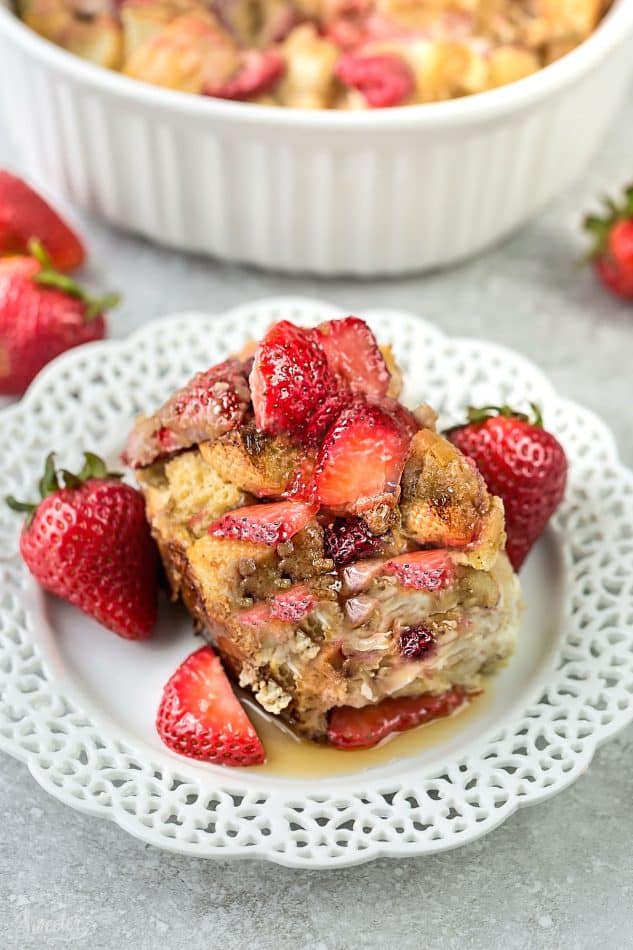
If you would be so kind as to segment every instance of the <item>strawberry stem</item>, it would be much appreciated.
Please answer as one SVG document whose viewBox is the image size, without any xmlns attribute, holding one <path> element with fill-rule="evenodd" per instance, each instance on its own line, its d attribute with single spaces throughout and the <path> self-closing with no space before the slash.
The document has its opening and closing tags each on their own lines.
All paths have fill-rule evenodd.
<svg viewBox="0 0 633 950">
<path fill-rule="evenodd" d="M 82 482 L 90 478 L 104 478 L 108 474 L 106 465 L 100 457 L 93 453 L 89 452 L 84 452 L 84 463 L 78 477 Z"/>
<path fill-rule="evenodd" d="M 59 476 L 61 476 L 65 489 L 77 489 L 87 481 L 91 479 L 119 479 L 123 477 L 121 473 L 109 472 L 103 460 L 95 454 L 90 452 L 85 452 L 83 466 L 79 473 L 75 474 L 65 469 L 56 470 L 55 453 L 51 451 L 45 459 L 44 473 L 38 483 L 40 501 L 50 495 L 59 490 L 60 484 Z M 28 527 L 40 502 L 30 502 L 20 501 L 10 494 L 5 499 L 7 505 L 12 511 L 28 513 L 26 525 Z"/>
<path fill-rule="evenodd" d="M 55 269 L 45 248 L 39 240 L 33 239 L 28 244 L 29 253 L 41 264 L 41 270 L 33 276 L 33 280 L 39 285 L 58 290 L 83 302 L 86 306 L 85 319 L 89 322 L 105 311 L 113 308 L 119 304 L 121 299 L 120 295 L 116 293 L 109 293 L 101 297 L 93 297 L 76 281 L 71 277 Z"/>
<path fill-rule="evenodd" d="M 608 248 L 609 235 L 614 225 L 621 220 L 628 220 L 633 218 L 633 183 L 625 188 L 623 201 L 619 204 L 609 197 L 602 198 L 605 209 L 604 215 L 591 214 L 586 216 L 583 223 L 585 230 L 594 238 L 594 246 L 588 255 L 590 259 L 605 253 Z"/>
<path fill-rule="evenodd" d="M 63 479 L 64 485 L 66 488 L 73 489 L 80 487 L 82 483 L 80 478 L 76 475 L 72 473 L 65 469 L 62 469 L 60 473 Z"/>
<path fill-rule="evenodd" d="M 530 403 L 533 415 L 531 419 L 528 414 L 515 410 L 506 404 L 500 406 L 490 405 L 479 407 L 469 406 L 467 412 L 468 423 L 473 424 L 481 423 L 493 418 L 501 417 L 504 418 L 512 418 L 527 422 L 536 427 L 543 428 L 543 418 L 541 409 L 535 402 Z"/>
<path fill-rule="evenodd" d="M 59 482 L 57 476 L 55 462 L 55 453 L 51 452 L 46 458 L 45 463 L 44 473 L 38 484 L 40 495 L 42 499 L 51 494 L 59 488 Z"/>
<path fill-rule="evenodd" d="M 544 424 L 542 411 L 539 405 L 534 402 L 529 402 L 533 413 L 533 418 L 531 421 L 532 425 L 538 428 L 543 428 Z"/>
<path fill-rule="evenodd" d="M 7 506 L 12 510 L 16 512 L 22 512 L 33 513 L 37 507 L 35 503 L 25 502 L 21 502 L 11 495 L 7 495 L 5 499 Z"/>
</svg>

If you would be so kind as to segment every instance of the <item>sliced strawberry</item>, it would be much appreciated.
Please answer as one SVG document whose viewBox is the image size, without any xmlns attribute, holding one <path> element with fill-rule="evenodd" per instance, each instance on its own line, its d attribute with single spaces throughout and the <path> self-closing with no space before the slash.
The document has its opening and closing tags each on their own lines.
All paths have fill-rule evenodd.
<svg viewBox="0 0 633 950">
<path fill-rule="evenodd" d="M 455 576 L 455 567 L 447 552 L 442 550 L 427 550 L 407 553 L 391 559 L 385 562 L 382 569 L 383 574 L 394 575 L 402 586 L 432 592 L 444 589 L 451 585 Z"/>
<path fill-rule="evenodd" d="M 321 504 L 337 514 L 359 514 L 380 504 L 394 505 L 397 500 L 400 479 L 405 463 L 410 437 L 393 416 L 376 405 L 358 401 L 353 405 L 343 410 L 327 435 L 317 458 L 315 480 L 317 496 Z"/>
<path fill-rule="evenodd" d="M 347 707 L 336 707 L 331 714 L 328 731 L 329 744 L 345 749 L 364 748 L 373 746 L 391 734 L 401 732 L 430 721 L 450 715 L 462 706 L 468 699 L 468 693 L 461 687 L 455 687 L 439 695 L 427 693 L 416 697 L 389 697 L 374 705 L 368 705 L 361 708 Z"/>
<path fill-rule="evenodd" d="M 203 372 L 198 374 L 169 400 L 162 414 L 163 424 L 179 433 L 185 433 L 196 439 L 209 438 L 230 430 L 240 424 L 248 407 L 250 395 L 243 364 L 234 359 L 229 359 Z"/>
<path fill-rule="evenodd" d="M 329 321 L 322 324 L 317 328 L 318 339 L 325 352 L 331 369 L 353 392 L 379 397 L 385 395 L 389 387 L 391 377 L 373 332 L 363 320 L 353 315 L 343 319 Z"/>
<path fill-rule="evenodd" d="M 380 401 L 380 406 L 394 418 L 408 435 L 411 440 L 421 427 L 419 422 L 414 413 L 397 400 L 389 397 L 383 397 Z"/>
<path fill-rule="evenodd" d="M 304 528 L 317 511 L 312 504 L 287 500 L 285 501 L 242 507 L 225 514 L 209 526 L 209 533 L 215 536 L 249 541 L 273 546 L 287 541 Z"/>
<path fill-rule="evenodd" d="M 364 96 L 369 107 L 374 108 L 382 108 L 400 105 L 410 97 L 415 88 L 415 76 L 410 66 L 401 57 L 388 53 L 376 55 L 360 55 L 353 53 L 345 53 L 339 58 L 335 70 L 336 77 L 345 85 L 357 90 Z"/>
<path fill-rule="evenodd" d="M 250 406 L 250 395 L 245 364 L 234 358 L 230 358 L 205 371 L 198 373 L 149 418 L 140 417 L 128 438 L 127 445 L 122 457 L 124 462 L 135 468 L 146 466 L 161 458 L 200 442 L 214 439 L 241 424 Z"/>
<path fill-rule="evenodd" d="M 203 95 L 234 100 L 245 100 L 272 91 L 283 75 L 285 70 L 285 62 L 281 55 L 273 49 L 265 50 L 254 49 L 242 51 L 240 65 L 235 73 L 223 82 L 205 86 Z"/>
<path fill-rule="evenodd" d="M 296 623 L 309 613 L 314 608 L 315 599 L 312 593 L 303 585 L 297 585 L 272 597 L 269 601 L 257 604 L 251 609 L 241 612 L 238 616 L 240 622 L 256 626 L 268 623 L 272 620 L 278 620 L 289 623 Z"/>
<path fill-rule="evenodd" d="M 340 390 L 329 396 L 319 405 L 315 409 L 302 437 L 302 441 L 306 446 L 314 448 L 320 447 L 323 439 L 342 411 L 352 403 L 354 398 L 349 390 L 345 388 Z"/>
<path fill-rule="evenodd" d="M 287 321 L 281 321 L 272 327 L 257 347 L 250 377 L 250 384 L 257 428 L 272 434 L 287 432 L 300 435 L 309 423 L 316 408 L 337 389 L 337 383 L 330 369 L 324 352 L 317 341 L 315 331 L 295 326 Z"/>
<path fill-rule="evenodd" d="M 80 238 L 47 202 L 21 179 L 4 170 L 0 170 L 0 254 L 27 254 L 30 242 L 36 239 L 45 247 L 56 269 L 68 272 L 81 266 L 85 258 L 85 250 Z"/>
<path fill-rule="evenodd" d="M 244 766 L 262 764 L 265 760 L 265 752 L 260 740 L 233 691 L 219 659 L 211 647 L 205 646 L 192 654 L 182 663 L 165 686 L 156 721 L 157 730 L 164 743 L 172 750 L 189 757 L 227 766 Z"/>
</svg>

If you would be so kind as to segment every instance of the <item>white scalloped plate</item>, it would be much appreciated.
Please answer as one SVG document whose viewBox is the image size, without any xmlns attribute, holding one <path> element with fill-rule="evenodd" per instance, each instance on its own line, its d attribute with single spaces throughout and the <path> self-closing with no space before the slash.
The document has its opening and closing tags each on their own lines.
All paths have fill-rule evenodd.
<svg viewBox="0 0 633 950">
<path fill-rule="evenodd" d="M 428 400 L 441 411 L 443 423 L 459 420 L 467 403 L 535 400 L 543 405 L 547 424 L 563 442 L 571 463 L 567 497 L 552 527 L 533 552 L 522 575 L 526 608 L 516 657 L 493 682 L 490 699 L 446 737 L 411 757 L 329 778 L 296 779 L 202 764 L 176 756 L 161 746 L 152 725 L 163 682 L 194 645 L 188 621 L 179 607 L 165 607 L 156 637 L 144 644 L 124 642 L 38 590 L 17 556 L 18 523 L 5 507 L 0 512 L 0 747 L 25 761 L 37 781 L 60 800 L 87 813 L 111 818 L 134 835 L 157 846 L 197 856 L 254 856 L 295 867 L 329 868 L 355 864 L 377 857 L 415 855 L 455 847 L 491 831 L 523 804 L 534 803 L 566 787 L 586 769 L 598 744 L 633 720 L 633 475 L 619 464 L 614 441 L 602 423 L 586 410 L 559 398 L 537 368 L 517 354 L 492 344 L 463 339 L 451 340 L 415 316 L 383 311 L 366 314 L 381 340 L 392 342 L 405 372 L 407 401 Z M 150 410 L 197 370 L 219 361 L 280 316 L 310 324 L 338 314 L 330 305 L 308 300 L 283 299 L 255 303 L 219 316 L 185 314 L 154 322 L 126 341 L 91 344 L 67 354 L 45 369 L 20 404 L 0 412 L 0 443 L 6 448 L 0 494 L 33 492 L 45 453 L 53 447 L 68 465 L 76 463 L 84 447 L 115 457 L 135 414 Z"/>
</svg>

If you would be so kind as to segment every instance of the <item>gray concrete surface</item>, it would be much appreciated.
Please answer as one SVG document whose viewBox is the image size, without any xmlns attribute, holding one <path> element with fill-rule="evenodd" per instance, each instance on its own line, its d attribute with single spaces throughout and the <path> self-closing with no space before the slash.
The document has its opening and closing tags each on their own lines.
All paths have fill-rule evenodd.
<svg viewBox="0 0 633 950">
<path fill-rule="evenodd" d="M 346 950 L 351 947 L 508 950 L 606 950 L 633 947 L 633 727 L 600 750 L 588 774 L 558 798 L 519 813 L 486 839 L 451 853 L 394 863 L 384 860 L 355 869 L 332 872 L 299 872 L 253 863 L 202 862 L 161 852 L 138 842 L 113 825 L 75 813 L 44 794 L 21 765 L 7 757 L 0 758 L 0 947 L 44 950 L 65 947 L 191 950 L 195 948 Z M 95 279 L 125 292 L 125 303 L 112 319 L 112 334 L 120 337 L 147 321 L 177 309 L 198 308 L 214 311 L 260 296 L 285 293 L 316 294 L 361 314 L 364 307 L 385 305 L 424 313 L 449 333 L 478 335 L 513 346 L 540 364 L 562 394 L 582 402 L 603 416 L 616 433 L 625 462 L 633 466 L 633 420 L 632 399 L 633 308 L 610 299 L 576 263 L 585 245 L 578 231 L 581 214 L 601 194 L 633 178 L 633 106 L 631 102 L 586 176 L 519 235 L 458 269 L 430 276 L 385 282 L 319 281 L 284 278 L 181 256 L 123 235 L 84 215 L 85 229 L 93 253 Z M 21 166 L 0 127 L 0 160 Z"/>
</svg>

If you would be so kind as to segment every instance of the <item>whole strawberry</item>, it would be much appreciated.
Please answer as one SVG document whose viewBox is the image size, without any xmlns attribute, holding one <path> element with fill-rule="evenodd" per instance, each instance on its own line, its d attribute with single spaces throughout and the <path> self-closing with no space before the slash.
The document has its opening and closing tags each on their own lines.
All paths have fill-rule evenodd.
<svg viewBox="0 0 633 950">
<path fill-rule="evenodd" d="M 103 312 L 118 302 L 117 295 L 108 295 L 101 299 L 93 299 L 71 278 L 54 269 L 46 252 L 39 243 L 31 242 L 31 255 L 0 258 L 0 395 L 21 395 L 42 367 L 64 351 L 83 343 L 104 338 L 106 326 Z"/>
<path fill-rule="evenodd" d="M 155 623 L 157 614 L 157 553 L 145 516 L 144 500 L 139 492 L 119 480 L 120 476 L 108 472 L 102 460 L 91 453 L 85 453 L 85 464 L 77 476 L 65 470 L 57 471 L 53 453 L 47 458 L 43 477 L 39 485 L 42 500 L 38 503 L 17 502 L 12 496 L 6 499 L 12 510 L 27 512 L 20 539 L 20 551 L 27 566 L 42 587 L 77 607 L 123 638 L 139 640 L 148 637 Z"/>
<path fill-rule="evenodd" d="M 27 254 L 30 241 L 36 239 L 45 246 L 55 267 L 62 271 L 68 272 L 81 266 L 85 258 L 85 251 L 81 240 L 62 218 L 43 198 L 21 179 L 7 171 L 0 169 L 0 254 Z"/>
<path fill-rule="evenodd" d="M 594 237 L 594 246 L 591 256 L 594 268 L 603 284 L 614 294 L 626 300 L 633 300 L 633 184 L 625 192 L 623 202 L 619 205 L 609 199 L 605 200 L 606 212 L 604 216 L 587 216 L 585 220 L 585 228 Z"/>
<path fill-rule="evenodd" d="M 468 423 L 448 431 L 447 436 L 461 451 L 475 462 L 490 491 L 502 499 L 505 507 L 507 538 L 507 554 L 515 570 L 519 570 L 533 545 L 542 533 L 564 496 L 568 466 L 564 450 L 555 437 L 544 429 L 540 411 L 532 403 L 533 417 L 514 411 L 507 406 L 498 407 L 470 408 L 468 412 Z"/>
</svg>

